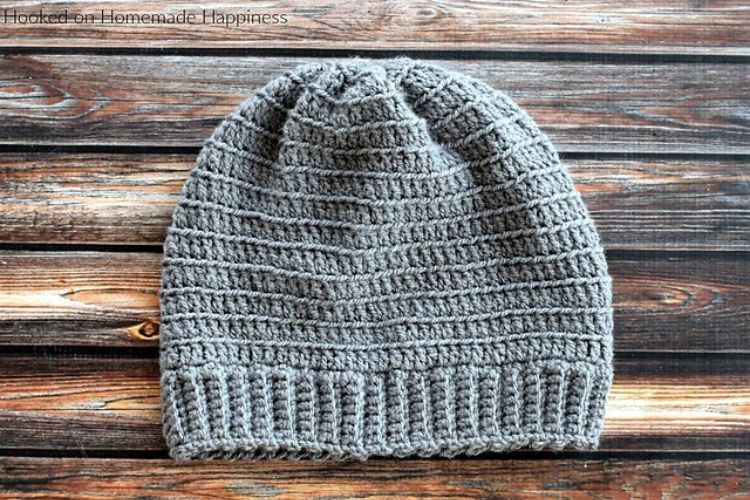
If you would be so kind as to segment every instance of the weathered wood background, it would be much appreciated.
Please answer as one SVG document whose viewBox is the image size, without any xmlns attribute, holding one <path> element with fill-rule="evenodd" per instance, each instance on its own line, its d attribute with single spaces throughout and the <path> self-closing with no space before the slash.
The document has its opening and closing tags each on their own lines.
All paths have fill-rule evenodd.
<svg viewBox="0 0 750 500">
<path fill-rule="evenodd" d="M 216 497 L 343 498 L 383 497 L 528 498 L 750 498 L 750 4 L 737 0 L 702 2 L 675 0 L 567 2 L 312 0 L 253 3 L 231 1 L 197 5 L 162 2 L 19 2 L 2 8 L 28 14 L 37 11 L 168 13 L 210 11 L 286 14 L 288 23 L 274 26 L 20 24 L 0 23 L 0 498 Z M 314 58 L 387 57 L 399 54 L 438 60 L 506 91 L 528 110 L 558 146 L 601 231 L 614 280 L 616 372 L 600 451 L 585 453 L 519 452 L 453 460 L 377 460 L 365 463 L 259 462 L 176 464 L 168 460 L 161 434 L 158 383 L 158 291 L 162 242 L 176 198 L 203 139 L 248 94 L 280 72 Z"/>
</svg>

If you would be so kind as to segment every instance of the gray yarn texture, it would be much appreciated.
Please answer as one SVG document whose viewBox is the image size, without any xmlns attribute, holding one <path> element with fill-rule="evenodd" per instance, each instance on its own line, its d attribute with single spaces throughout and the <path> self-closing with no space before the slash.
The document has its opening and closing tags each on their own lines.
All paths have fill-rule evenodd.
<svg viewBox="0 0 750 500">
<path fill-rule="evenodd" d="M 160 356 L 164 435 L 174 458 L 305 458 L 362 459 L 372 456 L 447 456 L 524 448 L 596 448 L 612 377 L 611 281 L 598 235 L 586 207 L 549 140 L 509 96 L 475 79 L 437 65 L 405 59 L 377 61 L 351 60 L 305 64 L 269 82 L 222 121 L 206 142 L 184 186 L 164 246 L 161 304 Z"/>
</svg>

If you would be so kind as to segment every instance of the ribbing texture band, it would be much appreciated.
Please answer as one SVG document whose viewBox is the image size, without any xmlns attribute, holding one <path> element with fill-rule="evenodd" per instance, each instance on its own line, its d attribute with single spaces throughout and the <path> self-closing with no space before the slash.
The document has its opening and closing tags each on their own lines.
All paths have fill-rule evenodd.
<svg viewBox="0 0 750 500">
<path fill-rule="evenodd" d="M 172 352 L 177 356 L 190 349 L 195 357 L 189 366 L 176 365 L 164 372 L 162 380 L 168 417 L 164 423 L 175 458 L 363 458 L 380 455 L 454 455 L 506 450 L 524 447 L 558 449 L 569 447 L 585 449 L 597 446 L 611 374 L 606 347 L 595 339 L 513 339 L 513 346 L 499 342 L 456 345 L 429 345 L 407 351 L 422 360 L 410 359 L 409 369 L 365 370 L 335 370 L 311 369 L 298 359 L 290 363 L 288 348 L 258 347 L 247 345 L 182 344 Z M 371 358 L 379 353 L 366 352 L 356 353 L 318 353 L 330 359 L 363 356 Z M 542 346 L 558 354 L 535 360 L 535 350 Z M 404 353 L 393 347 L 380 353 L 389 358 L 403 358 Z M 288 362 L 278 365 L 262 363 L 281 356 Z M 485 361 L 468 364 L 455 364 L 461 357 Z M 237 361 L 215 363 L 217 354 Z"/>
</svg>

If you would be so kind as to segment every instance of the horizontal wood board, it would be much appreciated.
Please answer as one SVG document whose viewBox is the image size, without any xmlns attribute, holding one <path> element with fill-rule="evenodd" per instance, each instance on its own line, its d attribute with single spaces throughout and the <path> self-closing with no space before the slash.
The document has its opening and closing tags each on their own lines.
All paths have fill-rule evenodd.
<svg viewBox="0 0 750 500">
<path fill-rule="evenodd" d="M 4 99 L 0 100 L 0 145 L 99 145 L 185 147 L 199 147 L 223 117 L 269 80 L 300 64 L 320 59 L 285 57 L 127 56 L 11 54 L 0 57 L 0 79 Z M 750 65 L 727 63 L 613 63 L 590 61 L 454 60 L 440 62 L 449 68 L 481 79 L 516 99 L 563 152 L 618 152 L 750 154 L 750 95 L 742 92 L 750 79 Z"/>
<path fill-rule="evenodd" d="M 606 498 L 616 500 L 629 500 L 633 498 L 690 498 L 737 499 L 750 495 L 750 461 L 730 458 L 699 460 L 686 458 L 680 460 L 668 459 L 627 460 L 619 459 L 581 460 L 570 459 L 546 460 L 381 460 L 362 463 L 300 462 L 211 463 L 179 464 L 166 460 L 51 458 L 0 458 L 0 498 L 65 498 L 65 492 L 75 491 L 80 500 L 109 498 L 113 495 L 155 499 L 200 496 L 227 499 L 254 497 L 306 500 L 341 498 L 397 497 L 401 499 L 421 499 L 441 496 L 466 499 L 502 498 L 512 500 Z"/>
<path fill-rule="evenodd" d="M 117 347 L 156 346 L 159 320 L 158 297 L 162 256 L 158 253 L 58 252 L 0 251 L 0 346 L 45 345 Z M 708 254 L 669 254 L 609 255 L 609 266 L 613 278 L 615 317 L 615 349 L 625 351 L 660 352 L 750 352 L 750 333 L 746 327 L 750 317 L 750 284 L 745 277 L 748 261 L 744 254 Z"/>
<path fill-rule="evenodd" d="M 0 231 L 0 243 L 77 243 L 161 245 L 181 189 L 198 152 L 173 154 L 115 153 L 8 153 L 0 156 L 0 210 L 4 218 Z M 732 157 L 703 159 L 669 158 L 599 158 L 564 159 L 590 210 L 607 250 L 750 250 L 750 159 Z"/>
<path fill-rule="evenodd" d="M 154 357 L 74 354 L 67 356 L 41 351 L 5 358 L 0 366 L 0 442 L 5 449 L 131 450 L 163 451 L 165 447 L 161 433 L 161 419 L 158 360 Z M 615 356 L 615 383 L 610 395 L 601 445 L 601 451 L 715 451 L 750 452 L 750 367 L 745 356 L 710 356 L 698 357 L 684 355 L 651 357 Z"/>
<path fill-rule="evenodd" d="M 369 49 L 474 50 L 604 53 L 655 53 L 729 55 L 750 55 L 750 7 L 742 1 L 696 2 L 685 0 L 651 0 L 629 3 L 607 0 L 596 2 L 550 2 L 485 0 L 479 3 L 466 0 L 367 0 L 355 2 L 344 0 L 301 0 L 293 2 L 272 1 L 253 3 L 230 0 L 225 2 L 173 3 L 163 1 L 133 2 L 72 1 L 60 5 L 37 1 L 8 5 L 22 15 L 37 12 L 43 7 L 48 14 L 68 13 L 67 23 L 5 23 L 0 47 L 87 47 L 140 48 L 167 47 L 224 48 Z M 133 17 L 112 22 L 110 12 L 120 15 L 178 15 L 185 11 L 197 18 L 168 23 Z M 263 22 L 247 23 L 238 18 L 217 18 L 211 14 L 270 16 Z M 94 15 L 93 22 L 76 22 L 75 15 Z"/>
</svg>

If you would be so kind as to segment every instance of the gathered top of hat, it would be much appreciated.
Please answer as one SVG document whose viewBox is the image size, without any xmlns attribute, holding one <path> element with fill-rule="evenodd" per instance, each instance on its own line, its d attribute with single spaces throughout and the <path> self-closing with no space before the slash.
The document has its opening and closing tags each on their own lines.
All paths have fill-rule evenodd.
<svg viewBox="0 0 750 500">
<path fill-rule="evenodd" d="M 164 434 L 175 458 L 256 458 L 305 457 L 342 459 L 386 456 L 470 454 L 521 448 L 596 448 L 611 380 L 612 334 L 611 284 L 598 234 L 583 201 L 550 141 L 510 97 L 478 80 L 436 65 L 407 59 L 372 61 L 355 59 L 302 65 L 271 81 L 221 122 L 206 142 L 181 193 L 166 240 L 161 295 L 161 358 Z"/>
</svg>

